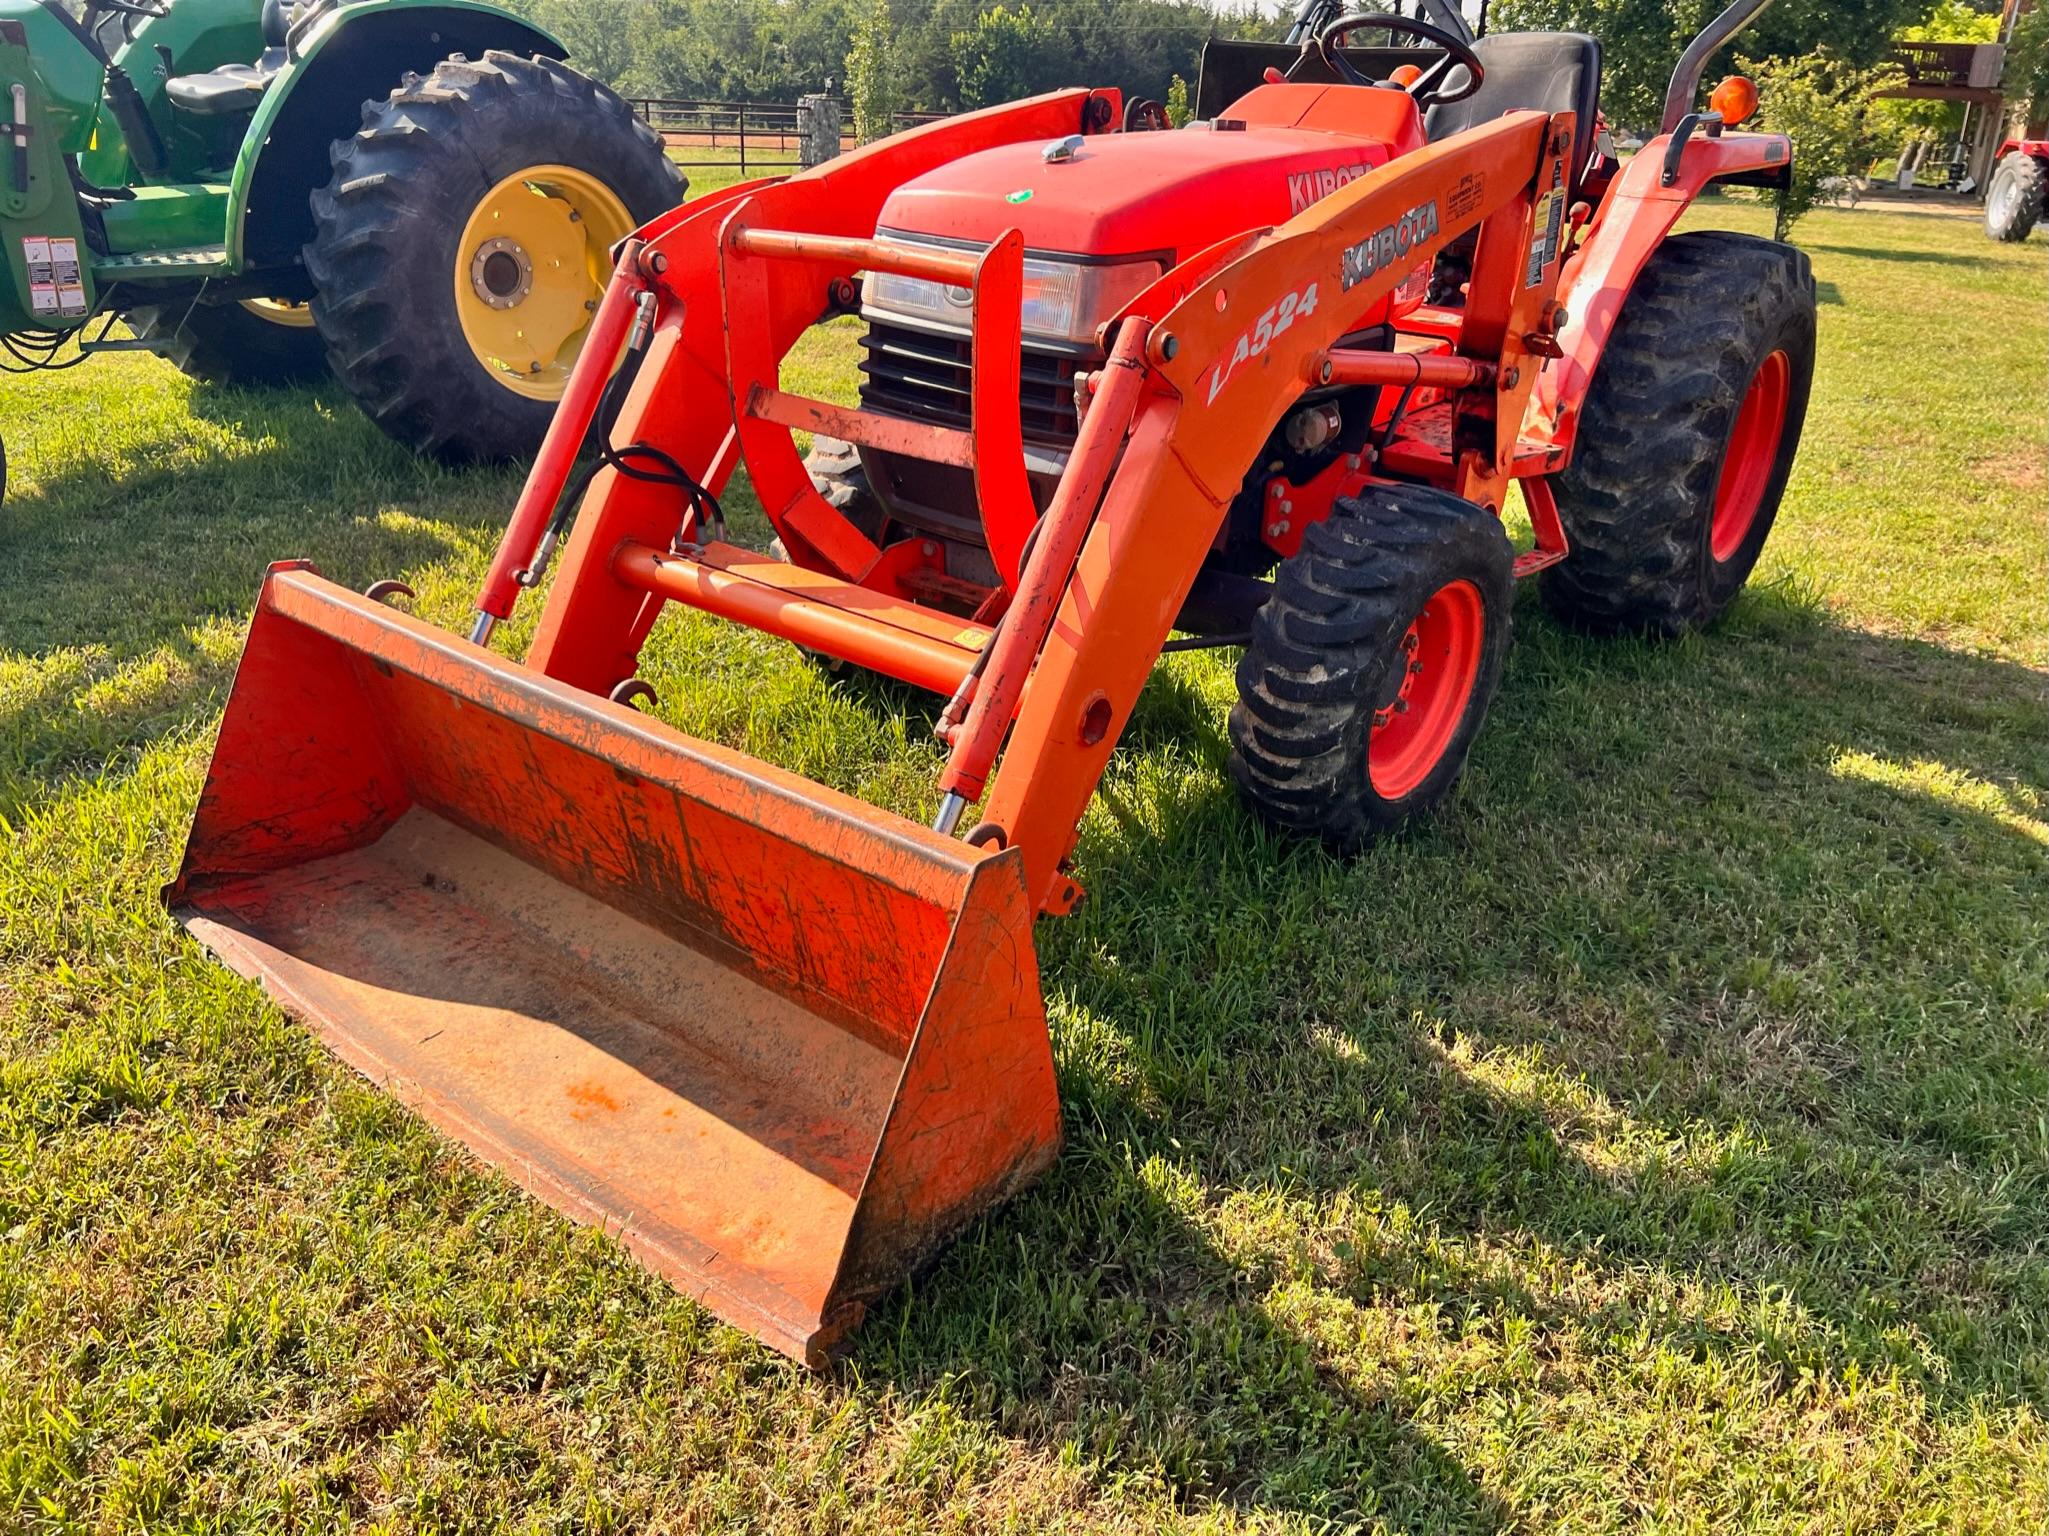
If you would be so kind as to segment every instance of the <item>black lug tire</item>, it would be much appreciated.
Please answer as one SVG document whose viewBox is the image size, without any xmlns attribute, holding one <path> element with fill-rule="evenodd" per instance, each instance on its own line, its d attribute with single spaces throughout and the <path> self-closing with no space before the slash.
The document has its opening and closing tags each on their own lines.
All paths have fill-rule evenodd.
<svg viewBox="0 0 2049 1536">
<path fill-rule="evenodd" d="M 136 335 L 189 376 L 208 384 L 274 387 L 304 383 L 322 378 L 327 372 L 326 347 L 317 328 L 289 325 L 264 318 L 236 302 L 179 302 L 130 309 L 124 318 Z"/>
<path fill-rule="evenodd" d="M 1643 268 L 1625 303 L 1589 388 L 1571 463 L 1551 481 L 1571 552 L 1539 578 L 1546 609 L 1571 626 L 1594 633 L 1648 633 L 1673 638 L 1714 621 L 1742 590 L 1773 524 L 1799 444 L 1811 384 L 1815 347 L 1815 293 L 1807 255 L 1782 243 L 1727 232 L 1705 231 L 1669 237 Z M 1789 372 L 1785 419 L 1776 455 L 1747 534 L 1726 560 L 1714 559 L 1711 536 L 1716 492 L 1741 402 L 1761 363 L 1779 349 L 1786 353 Z"/>
<path fill-rule="evenodd" d="M 560 163 L 600 178 L 616 193 L 638 225 L 678 204 L 686 185 L 656 136 L 615 93 L 555 60 L 492 50 L 473 62 L 457 56 L 364 106 L 362 129 L 331 147 L 332 180 L 311 196 L 316 233 L 303 254 L 314 289 L 313 310 L 336 374 L 370 417 L 399 442 L 453 461 L 518 458 L 535 452 L 554 410 L 554 401 L 524 397 L 499 382 L 465 339 L 453 297 L 458 243 L 471 212 L 493 185 L 529 166 Z"/>
<path fill-rule="evenodd" d="M 880 545 L 888 522 L 887 511 L 874 490 L 854 444 L 839 439 L 821 436 L 815 438 L 804 465 L 814 484 L 828 504 L 847 518 L 862 534 Z"/>
<path fill-rule="evenodd" d="M 1987 192 L 1985 222 L 1987 234 L 1995 240 L 2012 243 L 2025 242 L 2044 213 L 2045 193 L 2049 193 L 2049 167 L 2032 155 L 2016 152 L 2005 156 L 1997 165 Z"/>
<path fill-rule="evenodd" d="M 818 435 L 803 464 L 824 500 L 874 543 L 881 544 L 888 525 L 887 512 L 871 485 L 855 445 L 839 439 Z M 787 561 L 788 555 L 779 538 L 773 538 L 769 550 L 778 559 Z"/>
<path fill-rule="evenodd" d="M 1408 485 L 1376 485 L 1336 504 L 1329 519 L 1308 529 L 1300 552 L 1279 564 L 1272 596 L 1258 614 L 1237 671 L 1239 699 L 1230 714 L 1230 771 L 1244 799 L 1262 817 L 1286 829 L 1319 837 L 1340 852 L 1350 852 L 1436 808 L 1452 790 L 1500 680 L 1511 632 L 1513 550 L 1496 516 L 1440 489 Z M 1479 666 L 1456 728 L 1427 776 L 1396 800 L 1384 797 L 1372 782 L 1367 754 L 1375 711 L 1391 698 L 1408 661 L 1400 642 L 1433 594 L 1462 579 L 1479 591 L 1484 623 Z"/>
</svg>

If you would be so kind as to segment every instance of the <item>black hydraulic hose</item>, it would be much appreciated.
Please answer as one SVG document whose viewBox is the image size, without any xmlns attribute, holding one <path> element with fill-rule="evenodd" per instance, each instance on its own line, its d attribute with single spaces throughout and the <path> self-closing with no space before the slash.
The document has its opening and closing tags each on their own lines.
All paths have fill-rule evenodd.
<svg viewBox="0 0 2049 1536">
<path fill-rule="evenodd" d="M 619 446 L 611 441 L 619 412 L 644 359 L 644 350 L 635 347 L 608 381 L 585 441 L 586 448 L 595 448 L 595 459 L 566 487 L 549 526 L 550 540 L 559 540 L 573 522 L 578 507 L 599 469 L 609 466 L 628 479 L 672 485 L 683 491 L 690 510 L 696 512 L 700 528 L 714 528 L 722 538 L 726 529 L 723 511 L 718 499 L 666 451 L 641 441 Z"/>
</svg>

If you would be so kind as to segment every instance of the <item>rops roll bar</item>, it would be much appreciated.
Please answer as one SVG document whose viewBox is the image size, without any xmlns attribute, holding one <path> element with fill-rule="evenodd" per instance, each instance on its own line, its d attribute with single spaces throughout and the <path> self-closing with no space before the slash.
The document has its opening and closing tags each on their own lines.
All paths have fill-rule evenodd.
<svg viewBox="0 0 2049 1536">
<path fill-rule="evenodd" d="M 1772 0 L 1736 0 L 1692 41 L 1681 56 L 1668 88 L 1660 131 L 1670 134 L 1694 107 L 1701 76 L 1707 60 L 1739 32 L 1751 24 Z"/>
</svg>

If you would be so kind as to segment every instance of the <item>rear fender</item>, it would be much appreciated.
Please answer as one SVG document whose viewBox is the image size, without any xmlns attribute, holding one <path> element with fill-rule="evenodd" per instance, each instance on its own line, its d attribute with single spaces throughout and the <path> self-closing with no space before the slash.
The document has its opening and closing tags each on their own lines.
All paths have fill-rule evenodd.
<svg viewBox="0 0 2049 1536">
<path fill-rule="evenodd" d="M 491 48 L 563 59 L 568 49 L 546 30 L 476 0 L 362 0 L 324 12 L 289 43 L 295 57 L 266 91 L 246 132 L 234 167 L 226 233 L 229 269 L 292 264 L 313 232 L 308 197 L 330 177 L 329 145 L 357 131 L 363 102 L 388 94 L 408 71 L 424 74 L 455 52 L 475 58 Z"/>
<path fill-rule="evenodd" d="M 1783 134 L 1724 134 L 1718 138 L 1694 137 L 1686 143 L 1672 184 L 1662 185 L 1669 135 L 1660 135 L 1643 146 L 1615 178 L 1584 242 L 1566 263 L 1559 283 L 1559 300 L 1570 317 L 1556 335 L 1561 354 L 1542 371 L 1524 423 L 1524 441 L 1562 450 L 1559 467 L 1569 458 L 1586 394 L 1618 317 L 1640 271 L 1706 186 L 1713 181 L 1777 182 L 1790 173 L 1792 146 Z"/>
</svg>

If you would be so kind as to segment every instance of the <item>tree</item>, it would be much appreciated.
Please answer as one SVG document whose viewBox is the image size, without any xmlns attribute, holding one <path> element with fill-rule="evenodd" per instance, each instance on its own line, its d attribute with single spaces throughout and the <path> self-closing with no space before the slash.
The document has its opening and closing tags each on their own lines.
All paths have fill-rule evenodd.
<svg viewBox="0 0 2049 1536">
<path fill-rule="evenodd" d="M 857 21 L 853 41 L 846 57 L 846 78 L 857 140 L 865 142 L 891 133 L 898 102 L 894 24 L 887 0 L 869 0 Z"/>
<path fill-rule="evenodd" d="M 1839 201 L 1850 192 L 1852 175 L 1867 166 L 1876 147 L 1871 135 L 1872 92 L 1898 77 L 1890 68 L 1860 69 L 1824 48 L 1797 59 L 1742 60 L 1742 67 L 1759 85 L 1761 127 L 1790 137 L 1795 144 L 1790 185 L 1780 194 L 1781 229 L 1785 230 L 1815 205 Z"/>
<path fill-rule="evenodd" d="M 1612 123 L 1637 130 L 1653 130 L 1658 126 L 1667 83 L 1685 46 L 1726 6 L 1726 0 L 1502 0 L 1491 19 L 1495 30 L 1554 28 L 1590 33 L 1601 41 L 1604 54 L 1603 105 Z M 1736 50 L 1755 60 L 1796 60 L 1826 46 L 1840 62 L 1856 69 L 1877 64 L 1901 26 L 1921 18 L 1931 0 L 1779 0 L 1708 64 L 1703 77 L 1710 82 L 1727 71 Z"/>
<path fill-rule="evenodd" d="M 608 84 L 622 79 L 633 62 L 631 27 L 624 23 L 630 13 L 618 0 L 543 0 L 520 7 L 562 40 L 579 70 Z M 631 10 L 643 9 L 636 3 Z"/>
<path fill-rule="evenodd" d="M 1172 76 L 1164 104 L 1164 110 L 1171 126 L 1178 129 L 1184 126 L 1190 121 L 1192 114 L 1189 88 L 1186 80 L 1180 74 Z"/>
<path fill-rule="evenodd" d="M 2003 84 L 2009 100 L 2022 107 L 2029 137 L 2039 136 L 2049 115 L 2049 7 L 2037 4 L 2018 17 L 2009 36 Z"/>
<path fill-rule="evenodd" d="M 1000 3 L 979 15 L 971 27 L 954 33 L 950 42 L 962 105 L 971 108 L 1003 102 L 1034 93 L 1046 81 L 1055 39 L 1052 25 L 1026 2 L 1012 12 Z"/>
</svg>

